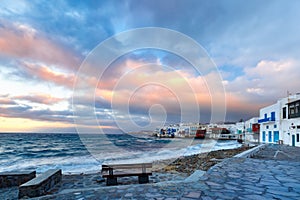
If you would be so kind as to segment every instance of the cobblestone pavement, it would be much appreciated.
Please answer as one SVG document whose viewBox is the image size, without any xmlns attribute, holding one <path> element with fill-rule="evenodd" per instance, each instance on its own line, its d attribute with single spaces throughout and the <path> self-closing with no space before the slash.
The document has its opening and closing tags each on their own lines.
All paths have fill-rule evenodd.
<svg viewBox="0 0 300 200">
<path fill-rule="evenodd" d="M 231 158 L 224 161 L 211 168 L 205 175 L 200 177 L 195 182 L 175 181 L 154 184 L 138 185 L 129 185 L 97 188 L 82 190 L 70 190 L 56 195 L 41 197 L 40 199 L 122 199 L 159 199 L 163 200 L 182 199 L 203 199 L 207 200 L 212 199 L 257 199 L 261 200 L 266 199 L 300 199 L 300 175 L 299 171 L 300 163 L 299 157 L 300 153 L 300 148 L 275 145 L 269 145 L 263 150 L 259 151 L 254 158 Z M 285 153 L 277 152 L 281 151 Z"/>
<path fill-rule="evenodd" d="M 49 198 L 49 195 L 62 193 L 63 194 L 72 191 L 84 190 L 89 189 L 98 189 L 101 187 L 107 187 L 105 181 L 101 178 L 99 173 L 94 173 L 96 174 L 91 174 L 63 175 L 61 182 L 57 184 L 54 188 L 49 191 L 47 199 Z M 153 184 L 156 183 L 170 181 L 181 181 L 185 180 L 188 176 L 188 174 L 181 173 L 177 172 L 153 172 L 152 176 L 149 177 L 149 182 Z M 18 199 L 18 187 L 12 187 L 8 188 L 0 188 L 0 200 L 11 200 Z M 118 179 L 118 187 L 121 185 L 130 185 L 138 183 L 138 177 L 122 177 Z M 69 197 L 73 200 L 74 198 Z"/>
<path fill-rule="evenodd" d="M 207 200 L 214 199 L 256 199 L 260 200 L 269 199 L 292 199 L 300 199 L 300 175 L 299 171 L 300 165 L 300 148 L 275 145 L 268 145 L 266 148 L 258 152 L 254 158 L 233 158 L 227 159 L 213 167 L 202 176 L 195 176 L 190 180 L 194 180 L 190 182 L 182 180 L 147 184 L 141 185 L 137 184 L 105 187 L 97 187 L 77 188 L 62 190 L 57 194 L 40 197 L 35 199 L 43 200 L 50 199 L 61 199 L 59 200 L 74 199 L 80 200 L 89 199 L 144 199 L 171 200 L 180 199 L 184 200 L 199 199 Z M 285 153 L 277 152 L 281 151 Z"/>
<path fill-rule="evenodd" d="M 105 181 L 100 179 L 100 174 L 90 174 L 88 175 L 84 175 L 84 179 L 81 175 L 67 175 L 63 176 L 62 181 L 53 188 L 49 193 L 55 194 L 56 193 L 63 193 L 67 191 L 74 190 L 79 190 L 83 188 L 94 188 L 98 189 L 100 187 L 107 187 Z M 171 173 L 160 173 L 154 172 L 149 178 L 150 185 L 152 183 L 156 183 L 168 181 L 183 181 L 188 176 L 187 174 Z M 138 183 L 138 177 L 120 177 L 122 178 L 118 178 L 118 186 L 123 185 L 128 185 L 133 183 L 136 184 Z"/>
</svg>

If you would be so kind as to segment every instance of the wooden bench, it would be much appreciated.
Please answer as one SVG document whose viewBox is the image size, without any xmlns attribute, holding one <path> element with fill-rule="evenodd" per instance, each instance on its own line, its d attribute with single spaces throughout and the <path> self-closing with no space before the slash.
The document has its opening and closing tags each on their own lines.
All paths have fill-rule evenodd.
<svg viewBox="0 0 300 200">
<path fill-rule="evenodd" d="M 19 198 L 26 197 L 24 196 L 31 197 L 36 197 L 40 196 L 45 195 L 47 191 L 51 189 L 54 185 L 61 181 L 62 177 L 62 171 L 59 169 L 51 169 L 33 179 L 23 184 L 19 187 Z"/>
<path fill-rule="evenodd" d="M 116 164 L 102 165 L 102 177 L 107 179 L 106 180 L 106 184 L 107 186 L 116 185 L 118 184 L 117 179 L 117 177 L 138 176 L 138 182 L 141 184 L 145 183 L 149 183 L 149 175 L 152 175 L 152 163 L 140 163 L 138 164 Z"/>
</svg>

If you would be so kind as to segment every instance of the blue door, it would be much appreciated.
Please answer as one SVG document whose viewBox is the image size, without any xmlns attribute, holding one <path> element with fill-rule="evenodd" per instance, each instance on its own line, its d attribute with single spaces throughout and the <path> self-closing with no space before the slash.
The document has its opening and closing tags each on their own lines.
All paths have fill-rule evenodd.
<svg viewBox="0 0 300 200">
<path fill-rule="evenodd" d="M 269 133 L 268 138 L 268 142 L 272 142 L 272 131 L 269 131 L 268 135 Z"/>
<path fill-rule="evenodd" d="M 267 132 L 263 131 L 262 136 L 262 142 L 265 142 L 266 140 L 266 133 Z"/>
<path fill-rule="evenodd" d="M 295 135 L 292 135 L 292 146 L 295 146 Z"/>
<path fill-rule="evenodd" d="M 274 131 L 274 140 L 273 140 L 276 144 L 279 140 L 279 131 Z"/>
</svg>

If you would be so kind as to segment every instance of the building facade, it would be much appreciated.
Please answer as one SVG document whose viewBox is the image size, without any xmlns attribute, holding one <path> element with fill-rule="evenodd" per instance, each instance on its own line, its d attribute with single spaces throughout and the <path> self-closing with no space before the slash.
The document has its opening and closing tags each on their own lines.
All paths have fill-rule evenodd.
<svg viewBox="0 0 300 200">
<path fill-rule="evenodd" d="M 259 142 L 260 125 L 258 122 L 258 117 L 255 117 L 250 119 L 246 121 L 245 122 L 245 141 L 254 142 Z"/>
<path fill-rule="evenodd" d="M 260 116 L 258 122 L 260 125 L 260 136 L 259 140 L 263 143 L 281 143 L 293 146 L 300 146 L 299 136 L 300 132 L 300 93 L 295 95 L 291 95 L 285 98 L 279 100 L 274 104 L 261 109 L 260 110 Z"/>
</svg>

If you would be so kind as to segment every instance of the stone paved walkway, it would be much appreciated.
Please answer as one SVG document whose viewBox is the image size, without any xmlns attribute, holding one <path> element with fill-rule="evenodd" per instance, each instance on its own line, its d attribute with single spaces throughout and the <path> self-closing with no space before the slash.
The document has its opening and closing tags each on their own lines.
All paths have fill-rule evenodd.
<svg viewBox="0 0 300 200">
<path fill-rule="evenodd" d="M 130 185 L 107 187 L 80 189 L 72 189 L 62 191 L 58 194 L 35 198 L 40 200 L 51 199 L 75 199 L 79 200 L 90 199 L 144 199 L 171 200 L 180 199 L 184 200 L 193 199 L 201 199 L 205 200 L 216 199 L 256 199 L 260 200 L 269 199 L 286 199 L 293 200 L 300 199 L 300 148 L 275 145 L 268 145 L 265 149 L 258 152 L 254 158 L 230 158 L 212 167 L 205 175 L 196 177 L 193 182 L 181 181 L 174 181 L 141 185 Z"/>
</svg>

